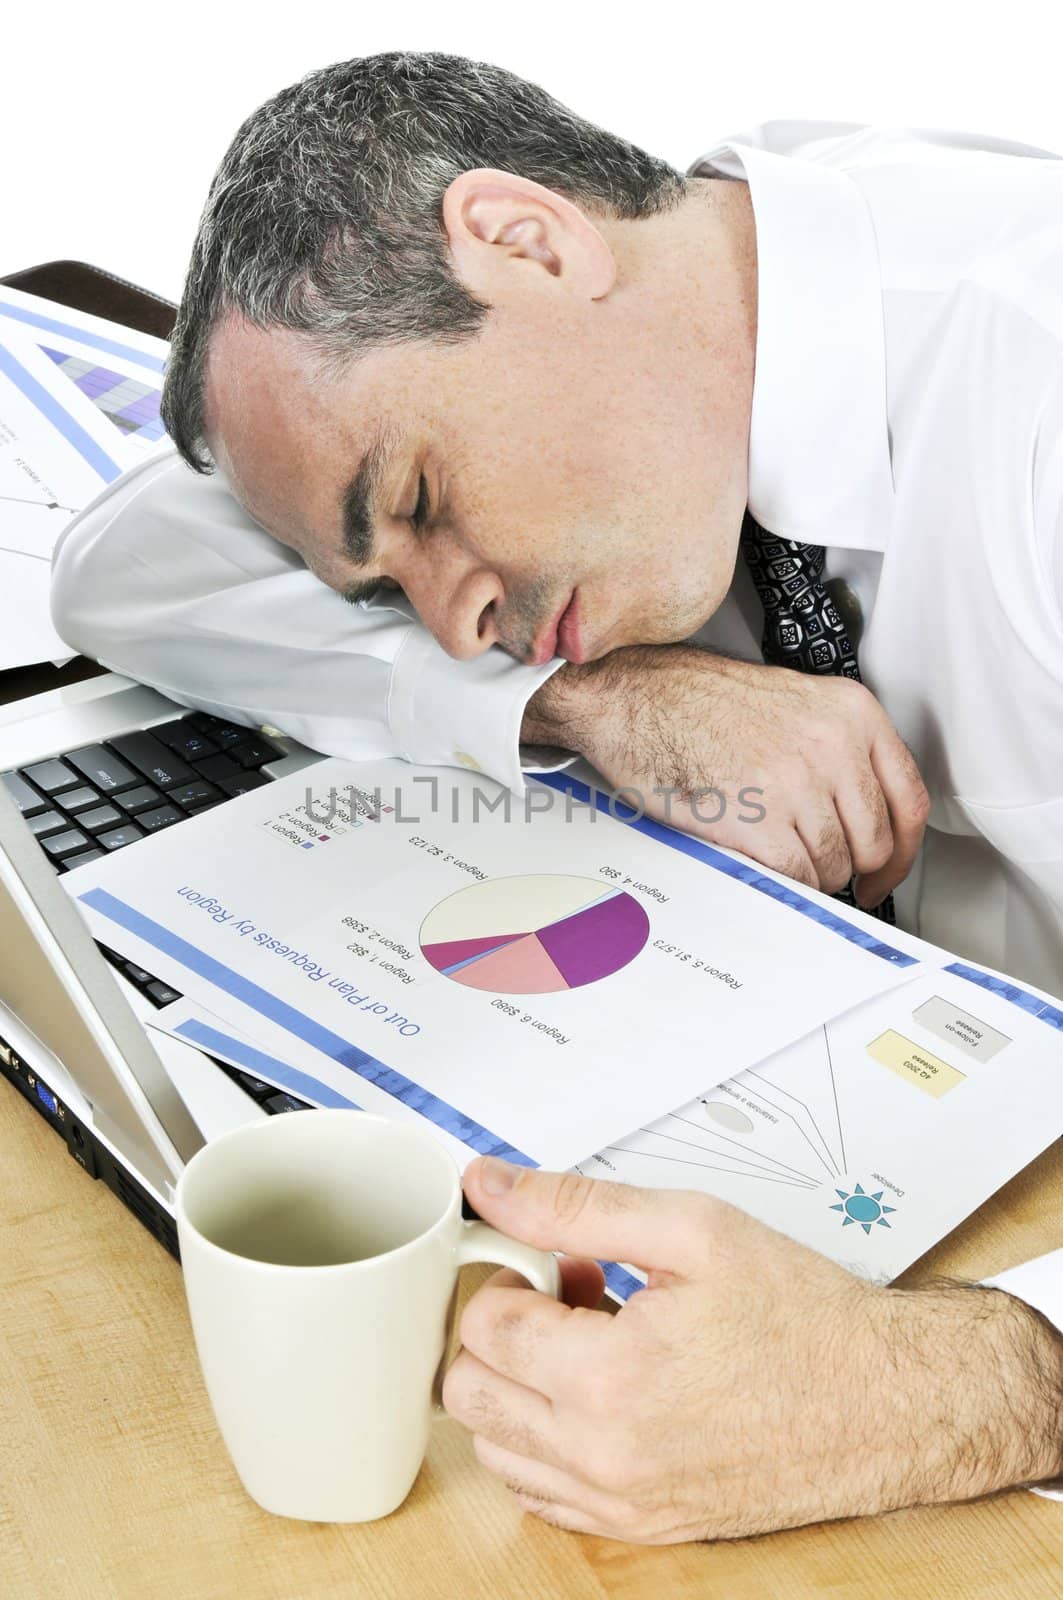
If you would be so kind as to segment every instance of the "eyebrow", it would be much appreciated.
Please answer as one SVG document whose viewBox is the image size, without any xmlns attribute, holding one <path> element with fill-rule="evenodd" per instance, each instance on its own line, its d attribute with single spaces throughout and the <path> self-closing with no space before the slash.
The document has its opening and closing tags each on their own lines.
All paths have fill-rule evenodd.
<svg viewBox="0 0 1063 1600">
<path fill-rule="evenodd" d="M 358 565 L 367 566 L 374 560 L 375 526 L 380 487 L 395 452 L 394 439 L 388 431 L 382 430 L 365 452 L 357 473 L 342 494 L 342 539 L 344 552 Z"/>
</svg>

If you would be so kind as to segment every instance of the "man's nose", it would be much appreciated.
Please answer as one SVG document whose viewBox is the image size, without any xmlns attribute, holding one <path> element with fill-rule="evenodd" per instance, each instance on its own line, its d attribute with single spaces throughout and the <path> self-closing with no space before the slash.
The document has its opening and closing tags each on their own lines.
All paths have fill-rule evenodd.
<svg viewBox="0 0 1063 1600">
<path fill-rule="evenodd" d="M 448 654 L 457 659 L 468 660 L 480 656 L 498 641 L 497 610 L 504 596 L 504 587 L 498 575 L 485 568 L 443 574 L 437 571 L 416 582 L 403 584 L 408 596 L 421 618 Z"/>
</svg>

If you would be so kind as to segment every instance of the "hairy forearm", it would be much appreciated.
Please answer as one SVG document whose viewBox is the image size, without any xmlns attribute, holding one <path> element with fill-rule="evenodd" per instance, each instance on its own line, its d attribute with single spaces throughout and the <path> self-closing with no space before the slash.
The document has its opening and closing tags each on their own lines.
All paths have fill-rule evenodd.
<svg viewBox="0 0 1063 1600">
<path fill-rule="evenodd" d="M 1063 1336 L 1033 1309 L 1000 1290 L 950 1285 L 913 1291 L 889 1291 L 885 1298 L 886 1362 L 896 1370 L 894 1427 L 889 1428 L 894 1454 L 910 1440 L 909 1472 L 886 1472 L 881 1510 L 896 1505 L 964 1500 L 1010 1487 L 1048 1482 L 1063 1476 Z"/>
<path fill-rule="evenodd" d="M 557 671 L 538 689 L 525 708 L 520 737 L 522 743 L 562 747 L 583 753 L 593 716 L 594 686 L 608 676 L 604 665 L 613 659 L 608 656 L 584 666 L 568 664 Z"/>
<path fill-rule="evenodd" d="M 727 672 L 727 660 L 694 644 L 628 646 L 584 665 L 565 665 L 543 684 L 526 706 L 520 735 L 523 743 L 565 747 L 592 758 L 596 756 L 629 761 L 642 758 L 659 744 L 663 753 L 674 757 L 677 745 L 683 743 L 684 731 L 670 716 L 672 697 L 680 680 L 675 675 L 688 671 L 690 676 L 682 680 L 686 700 L 692 695 L 700 711 L 707 712 L 710 697 L 715 698 L 716 682 L 705 673 L 710 664 L 722 675 Z M 684 701 L 683 712 L 689 714 L 692 707 Z"/>
</svg>

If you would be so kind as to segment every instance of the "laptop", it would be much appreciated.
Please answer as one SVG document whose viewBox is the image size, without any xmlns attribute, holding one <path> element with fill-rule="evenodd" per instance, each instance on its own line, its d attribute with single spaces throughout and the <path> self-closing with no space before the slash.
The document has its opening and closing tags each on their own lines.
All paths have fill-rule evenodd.
<svg viewBox="0 0 1063 1600">
<path fill-rule="evenodd" d="M 322 759 L 274 730 L 255 730 L 179 706 L 143 684 L 111 672 L 0 707 L 0 1075 L 34 1107 L 90 1179 L 101 1181 L 175 1257 L 178 1253 L 172 1194 L 183 1165 L 205 1141 L 245 1122 L 309 1108 L 304 1101 L 145 1026 L 145 1018 L 180 996 L 152 974 L 95 942 L 58 879 L 74 866 L 117 850 L 133 849 L 145 837 Z"/>
</svg>

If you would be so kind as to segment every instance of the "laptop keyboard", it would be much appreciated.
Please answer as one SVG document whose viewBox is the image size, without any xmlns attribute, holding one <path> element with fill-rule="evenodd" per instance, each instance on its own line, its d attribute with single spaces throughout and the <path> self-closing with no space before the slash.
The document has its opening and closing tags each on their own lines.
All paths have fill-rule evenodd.
<svg viewBox="0 0 1063 1600">
<path fill-rule="evenodd" d="M 60 873 L 118 850 L 271 781 L 262 768 L 283 753 L 254 730 L 224 721 L 205 712 L 194 712 L 146 730 L 123 734 L 0 775 L 43 852 Z M 306 1103 L 213 1057 L 219 1067 L 270 1114 L 306 1108 Z M 179 992 L 101 943 L 102 954 L 157 1008 L 181 998 Z"/>
</svg>

